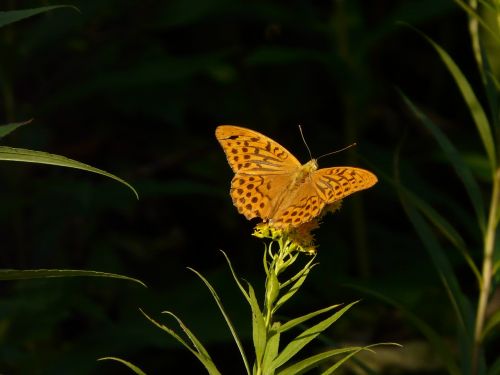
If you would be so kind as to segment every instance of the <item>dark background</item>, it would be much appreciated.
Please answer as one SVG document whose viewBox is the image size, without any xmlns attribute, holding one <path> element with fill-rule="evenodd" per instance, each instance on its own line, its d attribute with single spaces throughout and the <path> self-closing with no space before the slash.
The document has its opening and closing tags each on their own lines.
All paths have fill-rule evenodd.
<svg viewBox="0 0 500 375">
<path fill-rule="evenodd" d="M 299 1 L 168 0 L 118 1 L 87 0 L 70 2 L 81 10 L 59 9 L 0 29 L 0 123 L 35 120 L 3 140 L 6 145 L 58 153 L 106 170 L 127 180 L 140 192 L 139 202 L 125 187 L 106 178 L 70 169 L 4 162 L 0 164 L 1 191 L 0 222 L 2 268 L 77 268 L 119 273 L 144 280 L 149 289 L 124 281 L 88 278 L 0 283 L 0 372 L 7 374 L 79 374 L 130 373 L 120 365 L 95 359 L 110 355 L 126 358 L 150 373 L 204 370 L 188 352 L 141 316 L 138 307 L 173 327 L 177 326 L 160 312 L 167 309 L 178 313 L 207 347 L 224 373 L 244 373 L 235 346 L 209 293 L 187 266 L 200 270 L 214 285 L 251 352 L 250 312 L 235 286 L 219 249 L 227 251 L 238 273 L 262 291 L 262 242 L 251 235 L 253 224 L 237 213 L 228 194 L 232 174 L 214 134 L 217 124 L 238 124 L 260 131 L 283 144 L 304 163 L 309 159 L 296 125 L 301 124 L 315 157 L 357 141 L 355 149 L 322 159 L 320 166 L 353 165 L 369 168 L 381 178 L 375 187 L 345 200 L 341 212 L 326 218 L 317 234 L 319 264 L 298 296 L 282 312 L 293 317 L 331 304 L 364 299 L 327 332 L 332 343 L 312 345 L 312 352 L 333 344 L 346 345 L 390 341 L 427 346 L 422 335 L 398 310 L 345 284 L 363 285 L 398 301 L 452 341 L 457 329 L 453 312 L 438 276 L 406 216 L 391 181 L 397 147 L 401 148 L 400 170 L 404 184 L 446 215 L 450 216 L 469 242 L 473 256 L 480 260 L 480 234 L 469 203 L 459 183 L 432 138 L 404 106 L 396 88 L 401 89 L 434 120 L 471 161 L 481 157 L 482 150 L 471 118 L 453 81 L 434 51 L 421 37 L 397 21 L 411 23 L 442 45 L 455 59 L 475 86 L 479 82 L 471 52 L 466 15 L 450 0 Z M 475 280 L 457 252 L 448 250 L 465 292 L 476 302 Z M 414 355 L 416 364 L 407 369 L 396 366 L 380 373 L 445 373 L 441 368 L 424 368 L 435 359 L 430 353 Z M 1 11 L 59 4 L 55 2 L 3 0 Z M 382 354 L 370 360 L 386 361 Z"/>
</svg>

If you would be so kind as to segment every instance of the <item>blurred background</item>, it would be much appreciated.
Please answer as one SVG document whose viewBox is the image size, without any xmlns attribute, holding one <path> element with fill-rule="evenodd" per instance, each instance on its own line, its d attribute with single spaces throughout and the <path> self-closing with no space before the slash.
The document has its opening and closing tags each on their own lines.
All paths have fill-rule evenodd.
<svg viewBox="0 0 500 375">
<path fill-rule="evenodd" d="M 465 15 L 452 0 L 301 1 L 160 0 L 127 1 L 71 0 L 82 13 L 62 8 L 0 29 L 0 124 L 35 119 L 3 140 L 5 145 L 57 153 L 96 166 L 128 180 L 141 194 L 138 202 L 126 187 L 103 177 L 69 169 L 16 163 L 0 163 L 2 201 L 0 205 L 1 268 L 31 269 L 42 268 L 90 269 L 124 274 L 145 281 L 147 289 L 126 281 L 88 278 L 0 282 L 0 372 L 7 374 L 130 374 L 120 364 L 95 361 L 102 356 L 120 356 L 137 364 L 149 373 L 204 372 L 190 354 L 140 315 L 139 307 L 172 327 L 176 324 L 160 315 L 165 309 L 178 313 L 205 344 L 224 373 L 244 373 L 236 348 L 209 292 L 187 267 L 198 269 L 213 283 L 250 351 L 251 347 L 250 313 L 232 280 L 219 248 L 227 252 L 239 274 L 263 291 L 262 242 L 251 236 L 253 225 L 235 211 L 228 193 L 232 174 L 214 134 L 217 124 L 239 124 L 259 131 L 280 142 L 305 163 L 309 157 L 298 130 L 299 123 L 315 157 L 357 141 L 357 148 L 322 159 L 320 166 L 353 165 L 371 169 L 381 178 L 375 187 L 346 199 L 340 212 L 326 217 L 317 234 L 319 264 L 300 293 L 281 313 L 292 317 L 335 303 L 364 299 L 328 331 L 329 341 L 310 346 L 313 352 L 330 346 L 393 341 L 406 345 L 404 350 L 391 348 L 365 358 L 376 373 L 409 374 L 439 374 L 446 373 L 418 329 L 397 309 L 350 286 L 363 286 L 395 300 L 452 340 L 456 332 L 453 312 L 439 278 L 406 215 L 391 181 L 397 149 L 403 183 L 427 202 L 453 218 L 472 247 L 473 256 L 480 260 L 480 231 L 471 223 L 472 209 L 450 166 L 445 162 L 436 143 L 403 104 L 397 89 L 401 89 L 440 126 L 481 174 L 481 147 L 469 114 L 454 83 L 434 51 L 419 35 L 397 22 L 408 22 L 439 42 L 455 59 L 474 84 L 478 84 Z M 450 250 L 449 256 L 460 275 L 461 286 L 476 302 L 476 283 L 459 254 Z M 55 1 L 2 0 L 1 11 L 60 4 Z M 495 344 L 486 355 L 493 360 Z"/>
</svg>

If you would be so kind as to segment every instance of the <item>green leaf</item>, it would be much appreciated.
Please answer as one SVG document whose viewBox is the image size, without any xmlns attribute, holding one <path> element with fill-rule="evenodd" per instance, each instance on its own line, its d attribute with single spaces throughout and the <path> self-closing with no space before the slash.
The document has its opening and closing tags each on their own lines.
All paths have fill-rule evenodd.
<svg viewBox="0 0 500 375">
<path fill-rule="evenodd" d="M 311 341 L 315 338 L 337 320 L 347 311 L 355 304 L 359 301 L 355 301 L 338 311 L 328 318 L 313 326 L 306 330 L 301 333 L 286 346 L 278 356 L 273 363 L 273 367 L 277 369 L 288 361 Z"/>
<path fill-rule="evenodd" d="M 424 219 L 404 195 L 401 191 L 400 198 L 406 212 L 423 243 L 447 292 L 458 319 L 461 335 L 462 347 L 468 351 L 472 350 L 473 340 L 473 327 L 474 323 L 473 314 L 468 300 L 461 290 L 458 281 L 448 260 L 445 254 L 433 232 Z M 469 358 L 464 358 L 464 363 L 468 364 Z"/>
<path fill-rule="evenodd" d="M 319 315 L 341 306 L 341 304 L 336 304 L 313 312 L 297 318 L 290 320 L 284 324 L 281 325 L 279 329 L 281 334 L 292 328 L 298 325 L 303 323 L 312 318 Z"/>
<path fill-rule="evenodd" d="M 252 314 L 252 330 L 254 347 L 256 355 L 256 363 L 262 363 L 263 357 L 265 351 L 267 339 L 267 335 L 265 322 L 264 317 L 261 311 L 253 288 L 250 283 L 248 283 L 249 293 L 249 297 Z"/>
<path fill-rule="evenodd" d="M 303 284 L 310 271 L 315 265 L 311 265 L 315 258 L 315 256 L 304 266 L 304 268 L 291 278 L 281 285 L 282 290 L 291 282 L 295 282 L 278 300 L 275 305 L 273 309 L 273 314 L 288 300 L 298 291 Z"/>
<path fill-rule="evenodd" d="M 275 322 L 272 327 L 269 333 L 267 342 L 262 362 L 262 374 L 272 374 L 274 370 L 273 365 L 274 360 L 278 354 L 279 349 L 280 337 L 279 328 L 280 324 L 279 322 Z"/>
<path fill-rule="evenodd" d="M 445 50 L 431 39 L 417 30 L 434 48 L 437 52 L 453 77 L 456 83 L 459 88 L 473 118 L 477 129 L 479 133 L 489 159 L 492 175 L 496 169 L 496 153 L 494 141 L 491 131 L 491 127 L 483 109 L 472 88 L 468 81 L 460 69 Z"/>
<path fill-rule="evenodd" d="M 174 317 L 183 330 L 188 336 L 194 345 L 194 349 L 182 338 L 174 331 L 168 327 L 158 322 L 152 318 L 147 315 L 142 309 L 140 309 L 141 313 L 151 322 L 156 326 L 166 332 L 192 353 L 203 365 L 211 375 L 220 375 L 220 373 L 206 350 L 199 340 L 196 337 L 183 323 L 176 315 L 171 312 L 167 311 L 164 312 Z"/>
<path fill-rule="evenodd" d="M 245 289 L 239 280 L 233 268 L 228 256 L 227 255 L 224 251 L 220 250 L 227 262 L 233 277 L 237 285 L 242 293 L 249 304 L 251 304 L 251 301 L 249 296 Z"/>
<path fill-rule="evenodd" d="M 213 297 L 226 322 L 227 325 L 230 330 L 239 350 L 245 366 L 248 375 L 250 373 L 250 369 L 248 361 L 244 351 L 243 346 L 235 329 L 230 319 L 223 306 L 220 298 L 213 287 L 211 285 L 200 273 L 193 269 L 188 267 L 188 269 L 195 273 L 204 283 L 209 290 Z"/>
<path fill-rule="evenodd" d="M 129 362 L 120 358 L 114 357 L 102 357 L 104 358 L 99 358 L 98 361 L 109 360 L 115 361 L 119 362 L 123 364 L 133 371 L 134 371 L 135 374 L 140 375 L 146 375 L 146 373 L 140 369 L 140 368 Z"/>
<path fill-rule="evenodd" d="M 482 285 L 482 276 L 474 261 L 468 252 L 465 242 L 461 236 L 450 223 L 431 206 L 411 192 L 400 186 L 399 187 L 404 193 L 408 200 L 412 202 L 425 216 L 428 220 L 432 222 L 435 227 L 459 250 L 474 274 L 478 283 L 478 288 L 480 289 Z"/>
<path fill-rule="evenodd" d="M 493 329 L 497 327 L 500 323 L 500 310 L 497 310 L 489 317 L 487 322 L 482 333 L 482 340 L 484 340 Z"/>
<path fill-rule="evenodd" d="M 500 375 L 500 357 L 495 360 L 495 361 L 489 368 L 487 374 L 488 375 Z"/>
<path fill-rule="evenodd" d="M 347 285 L 350 287 L 370 295 L 395 307 L 426 337 L 433 349 L 442 361 L 450 375 L 461 375 L 462 373 L 457 364 L 455 358 L 455 356 L 451 351 L 448 344 L 443 339 L 435 330 L 424 321 L 393 299 L 382 294 L 367 288 L 355 285 Z"/>
<path fill-rule="evenodd" d="M 14 123 L 4 125 L 0 125 L 0 139 L 4 137 L 9 134 L 15 130 L 19 127 L 27 124 L 31 122 L 33 120 L 31 119 L 29 120 L 24 122 Z"/>
<path fill-rule="evenodd" d="M 62 8 L 71 8 L 79 12 L 78 8 L 74 6 L 68 5 L 57 5 L 55 6 L 48 6 L 30 9 L 19 10 L 9 11 L 0 11 L 0 27 L 19 21 L 23 19 L 31 17 L 38 14 L 50 11 L 55 9 Z"/>
<path fill-rule="evenodd" d="M 112 174 L 105 171 L 77 161 L 62 156 L 39 151 L 1 146 L 0 147 L 0 160 L 9 161 L 25 162 L 32 163 L 52 165 L 83 170 L 86 171 L 91 172 L 105 176 L 120 182 L 128 187 L 135 195 L 137 199 L 139 198 L 136 190 L 128 183 L 122 179 Z"/>
<path fill-rule="evenodd" d="M 497 43 L 500 43 L 500 39 L 496 32 L 490 27 L 486 21 L 475 12 L 473 8 L 471 8 L 468 4 L 461 0 L 454 0 L 469 16 L 470 17 L 477 20 L 485 30 L 487 30 Z"/>
<path fill-rule="evenodd" d="M 298 375 L 306 372 L 316 367 L 326 360 L 334 356 L 346 353 L 355 352 L 351 354 L 357 353 L 363 349 L 362 347 L 349 347 L 347 348 L 333 349 L 307 358 L 292 365 L 284 369 L 277 372 L 277 375 Z"/>
<path fill-rule="evenodd" d="M 454 169 L 458 176 L 462 181 L 472 203 L 481 229 L 484 233 L 485 227 L 485 210 L 481 192 L 477 183 L 466 163 L 465 163 L 457 150 L 442 131 L 421 111 L 413 104 L 411 100 L 404 95 L 404 93 L 400 92 L 403 99 L 408 106 L 422 123 L 433 135 L 447 157 L 450 161 Z"/>
<path fill-rule="evenodd" d="M 11 269 L 0 269 L 0 280 L 23 280 L 28 279 L 49 278 L 72 277 L 98 277 L 122 279 L 135 282 L 145 287 L 148 287 L 142 281 L 122 275 L 97 271 L 85 270 L 52 269 L 21 270 Z"/>
</svg>

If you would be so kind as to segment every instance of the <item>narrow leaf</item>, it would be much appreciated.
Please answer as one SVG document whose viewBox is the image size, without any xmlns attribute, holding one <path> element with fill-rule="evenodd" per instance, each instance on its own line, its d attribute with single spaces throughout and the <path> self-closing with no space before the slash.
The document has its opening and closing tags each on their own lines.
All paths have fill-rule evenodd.
<svg viewBox="0 0 500 375">
<path fill-rule="evenodd" d="M 188 267 L 188 269 L 195 273 L 204 283 L 209 290 L 213 297 L 222 314 L 239 350 L 245 366 L 248 375 L 250 373 L 250 369 L 249 364 L 244 351 L 243 346 L 235 329 L 230 319 L 223 306 L 220 298 L 213 287 L 211 285 L 200 273 L 193 269 Z"/>
<path fill-rule="evenodd" d="M 459 88 L 473 118 L 489 160 L 492 173 L 496 170 L 496 153 L 494 141 L 491 131 L 490 125 L 484 111 L 471 86 L 463 73 L 446 51 L 431 39 L 424 34 L 419 32 L 434 48 L 438 53 L 441 58 L 454 78 L 455 82 Z"/>
<path fill-rule="evenodd" d="M 220 373 L 205 349 L 192 333 L 188 329 L 176 315 L 170 312 L 166 312 L 175 318 L 178 323 L 180 324 L 184 331 L 184 332 L 188 331 L 191 336 L 190 338 L 193 343 L 193 336 L 195 342 L 199 343 L 194 349 L 182 338 L 174 331 L 168 327 L 158 322 L 152 318 L 147 315 L 142 309 L 140 309 L 141 313 L 151 322 L 156 326 L 166 332 L 192 353 L 203 365 L 207 370 L 209 374 L 214 375 L 220 375 Z"/>
<path fill-rule="evenodd" d="M 129 362 L 120 358 L 114 357 L 102 357 L 104 358 L 99 358 L 98 361 L 109 360 L 115 361 L 119 362 L 123 364 L 133 371 L 135 374 L 140 375 L 146 375 L 146 373 L 140 369 L 140 368 Z"/>
<path fill-rule="evenodd" d="M 482 285 L 482 276 L 474 261 L 468 252 L 465 242 L 461 236 L 450 223 L 431 206 L 411 192 L 412 191 L 407 190 L 401 186 L 398 187 L 403 191 L 405 195 L 420 211 L 436 228 L 440 230 L 443 235 L 459 250 L 474 274 L 478 283 L 478 288 L 480 289 Z"/>
<path fill-rule="evenodd" d="M 0 160 L 11 161 L 34 163 L 52 165 L 77 169 L 95 173 L 108 177 L 122 183 L 132 190 L 138 200 L 138 193 L 131 185 L 122 179 L 112 174 L 105 171 L 77 161 L 59 155 L 51 154 L 44 152 L 25 149 L 15 148 L 0 146 Z"/>
<path fill-rule="evenodd" d="M 276 359 L 273 364 L 274 368 L 278 368 L 287 362 L 311 341 L 315 338 L 330 326 L 355 304 L 359 301 L 355 301 L 338 311 L 328 318 L 306 330 L 301 333 L 286 346 Z"/>
<path fill-rule="evenodd" d="M 227 262 L 234 280 L 247 301 L 250 305 L 250 297 L 237 276 L 227 255 L 224 251 L 220 250 Z"/>
<path fill-rule="evenodd" d="M 464 347 L 471 349 L 472 345 L 473 329 L 473 314 L 466 296 L 461 291 L 458 281 L 448 260 L 433 232 L 419 212 L 414 208 L 404 195 L 400 193 L 400 198 L 406 212 L 431 258 L 437 272 L 441 279 L 456 313 L 463 338 L 462 338 Z M 464 361 L 468 361 L 467 357 Z"/>
<path fill-rule="evenodd" d="M 334 349 L 312 356 L 287 367 L 284 369 L 277 372 L 277 375 L 298 375 L 306 372 L 320 365 L 321 363 L 330 358 L 337 355 L 354 352 L 356 353 L 363 349 L 361 347 L 348 347 L 346 348 Z"/>
<path fill-rule="evenodd" d="M 311 265 L 314 260 L 315 256 L 304 266 L 304 268 L 295 275 L 289 280 L 286 281 L 281 287 L 283 290 L 291 281 L 293 284 L 278 300 L 275 304 L 273 310 L 273 314 L 288 300 L 298 291 L 305 281 L 310 271 L 315 265 Z"/>
<path fill-rule="evenodd" d="M 252 314 L 252 330 L 254 347 L 256 355 L 256 363 L 262 363 L 262 361 L 266 345 L 267 339 L 267 335 L 265 322 L 264 317 L 261 311 L 256 297 L 253 288 L 250 283 L 248 283 L 250 303 Z"/>
<path fill-rule="evenodd" d="M 292 328 L 293 328 L 298 325 L 301 324 L 314 317 L 332 310 L 342 305 L 340 304 L 336 304 L 313 312 L 297 318 L 290 320 L 284 324 L 281 325 L 279 329 L 280 333 L 283 333 Z"/>
<path fill-rule="evenodd" d="M 273 362 L 276 357 L 277 357 L 279 349 L 280 338 L 280 334 L 278 329 L 280 325 L 280 322 L 275 322 L 272 328 L 269 333 L 267 342 L 262 362 L 262 370 L 263 374 L 270 374 L 274 373 Z"/>
<path fill-rule="evenodd" d="M 470 17 L 475 19 L 480 23 L 482 27 L 490 33 L 490 34 L 495 40 L 498 44 L 500 41 L 500 39 L 497 34 L 488 24 L 485 20 L 481 17 L 467 4 L 464 1 L 460 0 L 454 0 L 469 16 Z"/>
<path fill-rule="evenodd" d="M 487 374 L 488 375 L 500 375 L 500 357 L 498 357 L 489 368 Z"/>
<path fill-rule="evenodd" d="M 484 340 L 493 329 L 500 325 L 500 310 L 498 310 L 492 314 L 487 321 L 482 334 L 482 340 Z"/>
<path fill-rule="evenodd" d="M 350 287 L 370 295 L 391 305 L 399 310 L 427 339 L 436 353 L 443 362 L 446 367 L 450 375 L 461 375 L 461 371 L 456 362 L 454 354 L 450 350 L 449 346 L 444 341 L 442 337 L 430 326 L 424 321 L 393 299 L 375 291 L 361 286 L 353 285 L 349 285 Z"/>
<path fill-rule="evenodd" d="M 403 99 L 408 106 L 425 127 L 431 132 L 449 160 L 458 176 L 462 181 L 472 203 L 482 231 L 484 232 L 485 228 L 485 210 L 481 192 L 477 183 L 466 163 L 465 163 L 457 150 L 442 131 L 421 111 L 413 104 L 411 100 L 404 95 L 404 93 L 400 92 Z"/>
<path fill-rule="evenodd" d="M 48 6 L 30 9 L 19 10 L 9 11 L 0 11 L 0 27 L 19 21 L 26 18 L 52 10 L 60 8 L 71 8 L 79 12 L 78 8 L 70 5 L 57 5 L 55 6 Z"/>
<path fill-rule="evenodd" d="M 47 269 L 27 270 L 5 269 L 0 269 L 0 280 L 18 280 L 29 279 L 50 278 L 73 277 L 99 277 L 121 279 L 135 282 L 145 287 L 148 287 L 143 282 L 137 279 L 117 274 L 96 271 L 88 270 L 79 270 L 57 269 Z"/>
<path fill-rule="evenodd" d="M 33 120 L 31 119 L 29 120 L 24 122 L 14 123 L 4 125 L 0 125 L 0 139 L 4 137 L 9 134 L 15 130 L 19 127 L 27 124 L 31 122 Z"/>
</svg>

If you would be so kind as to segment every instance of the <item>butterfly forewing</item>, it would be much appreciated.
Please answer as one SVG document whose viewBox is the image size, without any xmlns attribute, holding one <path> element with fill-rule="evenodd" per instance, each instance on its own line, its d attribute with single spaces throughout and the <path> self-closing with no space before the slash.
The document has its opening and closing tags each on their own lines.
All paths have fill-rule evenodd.
<svg viewBox="0 0 500 375">
<path fill-rule="evenodd" d="M 235 173 L 242 173 L 256 175 L 279 174 L 289 173 L 301 166 L 298 160 L 288 151 L 281 145 L 267 137 L 255 131 L 240 127 L 229 125 L 222 125 L 216 128 L 216 136 L 226 154 L 228 162 Z"/>
<path fill-rule="evenodd" d="M 328 204 L 340 200 L 349 195 L 355 192 L 369 188 L 377 182 L 377 177 L 372 173 L 363 169 L 351 167 L 333 167 L 329 168 L 319 169 L 312 174 L 312 181 L 318 196 Z"/>
</svg>

